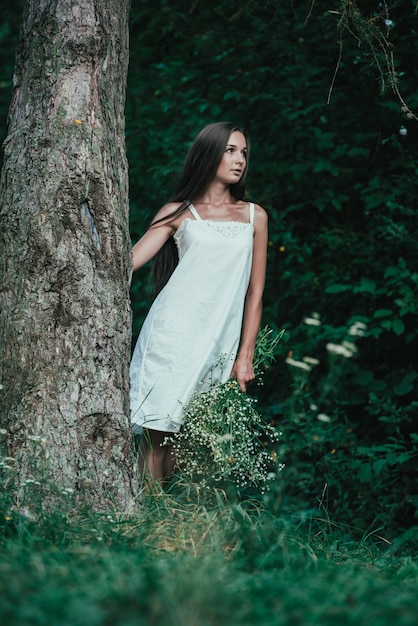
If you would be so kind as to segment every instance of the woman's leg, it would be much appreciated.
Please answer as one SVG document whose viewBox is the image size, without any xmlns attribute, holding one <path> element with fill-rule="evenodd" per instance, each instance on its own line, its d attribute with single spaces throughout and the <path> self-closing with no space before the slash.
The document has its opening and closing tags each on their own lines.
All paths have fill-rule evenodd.
<svg viewBox="0 0 418 626">
<path fill-rule="evenodd" d="M 172 434 L 167 432 L 148 429 L 144 429 L 139 448 L 139 459 L 142 475 L 149 478 L 162 482 L 174 469 L 174 458 L 172 452 L 172 446 L 163 446 L 161 445 L 166 437 Z"/>
</svg>

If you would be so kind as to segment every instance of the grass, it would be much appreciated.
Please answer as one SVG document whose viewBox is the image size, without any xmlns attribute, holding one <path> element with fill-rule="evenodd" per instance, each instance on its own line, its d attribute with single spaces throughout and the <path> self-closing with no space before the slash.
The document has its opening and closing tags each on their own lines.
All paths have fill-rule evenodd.
<svg viewBox="0 0 418 626">
<path fill-rule="evenodd" d="M 359 536 L 319 515 L 320 511 L 286 516 L 257 501 L 240 502 L 227 500 L 223 491 L 203 491 L 199 487 L 177 481 L 169 493 L 163 492 L 145 498 L 137 513 L 126 518 L 111 510 L 108 514 L 72 513 L 69 503 L 64 501 L 61 510 L 31 519 L 10 509 L 4 498 L 0 522 L 2 550 L 0 565 L 0 612 L 3 624 L 41 626 L 140 626 L 144 625 L 179 626 L 244 626 L 319 625 L 416 626 L 418 619 L 417 586 L 418 581 L 417 538 L 412 531 L 392 543 L 377 530 Z"/>
</svg>

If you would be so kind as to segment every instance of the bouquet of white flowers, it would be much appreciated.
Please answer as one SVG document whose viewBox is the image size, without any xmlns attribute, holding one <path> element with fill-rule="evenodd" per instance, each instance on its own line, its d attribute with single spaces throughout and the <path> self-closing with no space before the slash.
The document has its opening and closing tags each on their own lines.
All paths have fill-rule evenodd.
<svg viewBox="0 0 418 626">
<path fill-rule="evenodd" d="M 255 408 L 256 400 L 240 390 L 238 383 L 234 378 L 226 382 L 212 386 L 208 391 L 195 393 L 186 407 L 184 413 L 185 422 L 180 432 L 167 438 L 164 443 L 172 445 L 177 464 L 183 474 L 199 481 L 201 485 L 210 485 L 224 481 L 231 481 L 239 488 L 258 485 L 263 491 L 268 485 L 268 481 L 276 476 L 276 472 L 284 467 L 278 460 L 276 448 L 281 434 L 263 419 Z M 275 351 L 284 331 L 274 336 L 272 330 L 266 327 L 258 334 L 254 358 L 254 368 L 259 382 L 264 370 L 274 359 Z"/>
</svg>

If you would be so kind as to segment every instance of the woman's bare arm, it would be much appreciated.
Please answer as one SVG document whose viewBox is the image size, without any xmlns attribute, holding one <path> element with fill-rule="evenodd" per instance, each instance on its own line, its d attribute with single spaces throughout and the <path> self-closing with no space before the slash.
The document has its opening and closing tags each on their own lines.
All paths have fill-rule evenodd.
<svg viewBox="0 0 418 626">
<path fill-rule="evenodd" d="M 169 203 L 162 208 L 157 214 L 149 228 L 139 241 L 134 245 L 132 250 L 133 262 L 133 271 L 139 269 L 156 255 L 169 238 L 175 231 L 178 226 L 177 220 L 170 220 L 168 216 L 180 206 L 180 203 Z M 167 217 L 167 221 L 158 222 L 162 218 Z M 155 224 L 156 221 L 159 223 Z"/>
<path fill-rule="evenodd" d="M 268 220 L 266 212 L 257 204 L 255 215 L 254 225 L 255 229 L 252 266 L 248 290 L 246 296 L 241 343 L 239 351 L 230 376 L 236 378 L 242 391 L 246 391 L 246 384 L 254 379 L 253 359 L 255 344 L 262 316 L 262 299 L 265 280 L 268 237 Z"/>
</svg>

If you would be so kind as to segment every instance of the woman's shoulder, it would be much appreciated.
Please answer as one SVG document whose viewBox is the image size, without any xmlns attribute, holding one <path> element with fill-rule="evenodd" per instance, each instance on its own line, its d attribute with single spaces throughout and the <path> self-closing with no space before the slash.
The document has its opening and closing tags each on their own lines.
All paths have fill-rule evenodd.
<svg viewBox="0 0 418 626">
<path fill-rule="evenodd" d="M 261 205 L 254 203 L 254 229 L 256 234 L 262 234 L 262 233 L 266 234 L 268 231 L 268 215 L 265 209 Z"/>
<path fill-rule="evenodd" d="M 160 209 L 155 216 L 153 220 L 153 224 L 157 222 L 170 223 L 171 219 L 175 220 L 179 215 L 178 210 L 185 204 L 181 202 L 173 201 L 175 202 L 169 202 L 160 208 Z"/>
<path fill-rule="evenodd" d="M 262 206 L 251 200 L 240 200 L 235 202 L 235 205 L 240 208 L 248 210 L 248 206 L 252 204 L 254 205 L 254 207 L 255 215 L 266 216 L 267 218 L 267 213 L 266 211 Z"/>
<path fill-rule="evenodd" d="M 169 202 L 162 206 L 159 210 L 156 215 L 156 219 L 159 219 L 167 217 L 174 213 L 180 208 L 183 203 L 174 201 L 175 202 Z"/>
<path fill-rule="evenodd" d="M 267 222 L 268 220 L 268 215 L 266 210 L 260 205 L 254 202 L 253 201 L 254 207 L 254 212 L 255 220 L 262 222 Z"/>
</svg>

